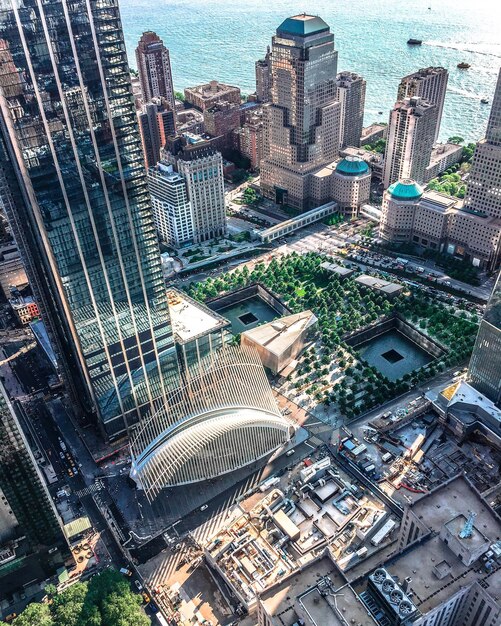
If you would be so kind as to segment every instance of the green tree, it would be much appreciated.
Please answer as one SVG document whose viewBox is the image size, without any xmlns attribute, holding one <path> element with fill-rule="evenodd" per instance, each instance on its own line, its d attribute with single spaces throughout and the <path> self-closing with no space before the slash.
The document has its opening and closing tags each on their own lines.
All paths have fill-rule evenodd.
<svg viewBox="0 0 501 626">
<path fill-rule="evenodd" d="M 14 626 L 54 626 L 54 622 L 50 612 L 49 604 L 31 603 L 26 608 L 13 622 Z"/>
</svg>

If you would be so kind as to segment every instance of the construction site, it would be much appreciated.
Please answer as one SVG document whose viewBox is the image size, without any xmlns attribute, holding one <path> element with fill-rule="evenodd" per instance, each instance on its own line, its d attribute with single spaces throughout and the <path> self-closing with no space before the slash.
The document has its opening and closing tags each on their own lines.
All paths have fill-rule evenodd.
<svg viewBox="0 0 501 626">
<path fill-rule="evenodd" d="M 482 429 L 474 427 L 459 433 L 439 414 L 429 402 L 418 403 L 414 412 L 397 415 L 385 413 L 359 429 L 357 438 L 350 429 L 341 429 L 341 435 L 337 442 L 340 454 L 354 464 L 372 480 L 380 484 L 381 488 L 398 500 L 405 502 L 419 494 L 427 493 L 447 480 L 463 472 L 481 493 L 486 492 L 501 480 L 501 440 Z"/>
<path fill-rule="evenodd" d="M 372 493 L 342 470 L 324 450 L 322 459 L 307 459 L 289 473 L 280 484 L 277 477 L 260 485 L 261 493 L 272 490 L 230 525 L 220 530 L 206 545 L 204 553 L 208 566 L 220 575 L 238 599 L 241 610 L 253 611 L 257 594 L 298 568 L 302 567 L 327 549 L 341 570 L 351 567 L 387 545 L 395 538 L 400 520 Z"/>
</svg>

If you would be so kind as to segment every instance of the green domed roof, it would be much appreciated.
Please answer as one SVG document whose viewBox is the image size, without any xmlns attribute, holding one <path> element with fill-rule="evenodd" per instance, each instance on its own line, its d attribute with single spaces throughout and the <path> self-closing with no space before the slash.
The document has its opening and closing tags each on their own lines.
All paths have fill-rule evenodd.
<svg viewBox="0 0 501 626">
<path fill-rule="evenodd" d="M 414 200 L 420 198 L 423 194 L 423 188 L 411 179 L 403 179 L 394 183 L 388 188 L 388 192 L 392 195 L 393 198 L 400 200 Z"/>
<path fill-rule="evenodd" d="M 324 31 L 329 30 L 329 27 L 323 19 L 317 16 L 313 16 L 305 14 L 301 14 L 299 15 L 293 16 L 284 20 L 277 30 L 277 34 L 284 33 L 299 36 L 305 36 Z"/>
<path fill-rule="evenodd" d="M 355 157 L 346 157 L 336 165 L 336 172 L 349 176 L 356 176 L 364 174 L 370 169 L 366 162 L 359 158 Z"/>
</svg>

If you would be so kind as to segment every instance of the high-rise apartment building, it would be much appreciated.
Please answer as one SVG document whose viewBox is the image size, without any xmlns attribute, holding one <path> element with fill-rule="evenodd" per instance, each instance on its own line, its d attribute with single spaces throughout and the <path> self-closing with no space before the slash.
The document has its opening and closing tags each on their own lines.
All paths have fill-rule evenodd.
<svg viewBox="0 0 501 626">
<path fill-rule="evenodd" d="M 366 86 L 366 82 L 361 76 L 351 72 L 342 72 L 337 75 L 337 98 L 341 104 L 340 131 L 340 148 L 344 148 L 350 146 L 359 147 L 362 133 L 365 101 Z"/>
<path fill-rule="evenodd" d="M 240 129 L 236 130 L 238 149 L 243 156 L 249 159 L 251 170 L 259 169 L 263 151 L 263 127 L 262 110 L 261 112 L 249 115 Z"/>
<path fill-rule="evenodd" d="M 434 104 L 437 108 L 437 118 L 434 136 L 435 143 L 438 139 L 448 80 L 448 72 L 445 68 L 439 67 L 429 67 L 421 69 L 414 73 L 404 77 L 401 81 L 398 89 L 397 100 L 402 101 L 408 97 L 419 97 L 428 102 Z"/>
<path fill-rule="evenodd" d="M 469 176 L 465 204 L 476 211 L 486 214 L 492 217 L 501 218 L 501 70 L 500 70 L 494 95 L 485 138 L 477 143 Z"/>
<path fill-rule="evenodd" d="M 320 17 L 303 14 L 287 18 L 278 28 L 272 42 L 271 61 L 271 102 L 264 106 L 264 156 L 261 163 L 261 187 L 263 194 L 279 203 L 285 203 L 301 210 L 307 210 L 313 206 L 309 191 L 310 173 L 320 167 L 331 162 L 338 156 L 339 143 L 340 105 L 336 98 L 337 53 L 334 49 L 334 36 L 327 25 Z"/>
<path fill-rule="evenodd" d="M 169 245 L 175 248 L 193 241 L 193 221 L 191 207 L 184 177 L 173 170 L 173 165 L 160 162 L 148 170 L 148 185 L 151 196 L 154 220 L 160 239 Z"/>
<path fill-rule="evenodd" d="M 168 142 L 164 155 L 165 161 L 173 166 L 175 171 L 184 178 L 191 209 L 193 241 L 197 243 L 206 241 L 227 235 L 225 195 L 224 191 L 223 156 L 199 136 L 186 134 Z"/>
<path fill-rule="evenodd" d="M 140 38 L 136 51 L 136 59 L 141 87 L 143 102 L 148 103 L 152 98 L 161 97 L 165 98 L 171 107 L 171 111 L 175 111 L 175 101 L 169 51 L 165 46 L 162 40 L 155 32 L 147 31 Z"/>
<path fill-rule="evenodd" d="M 256 94 L 258 102 L 264 103 L 270 101 L 271 97 L 271 53 L 269 45 L 264 59 L 259 59 L 255 64 Z"/>
<path fill-rule="evenodd" d="M 205 133 L 217 139 L 217 148 L 224 151 L 232 148 L 233 140 L 233 131 L 240 128 L 240 108 L 238 104 L 224 101 L 216 103 L 212 106 L 203 112 Z"/>
<path fill-rule="evenodd" d="M 5 3 L 0 10 L 0 174 L 2 199 L 27 268 L 31 283 L 76 407 L 88 415 L 94 414 L 104 433 L 111 439 L 127 432 L 130 426 L 166 399 L 165 378 L 178 373 L 156 235 L 154 227 L 117 1 L 52 0 L 44 5 L 32 0 Z"/>
<path fill-rule="evenodd" d="M 161 148 L 165 145 L 167 138 L 176 134 L 176 127 L 175 112 L 173 111 L 165 98 L 154 98 L 143 106 L 141 113 L 138 113 L 138 118 L 145 163 L 146 168 L 152 167 L 159 161 Z"/>
<path fill-rule="evenodd" d="M 5 567 L 0 567 L 0 602 L 15 591 L 23 589 L 23 585 L 33 582 L 38 577 L 44 579 L 55 574 L 57 568 L 64 566 L 65 562 L 71 563 L 71 557 L 56 510 L 22 431 L 16 410 L 9 400 L 1 382 L 0 385 L 0 565 L 11 564 Z"/>
<path fill-rule="evenodd" d="M 470 383 L 478 390 L 499 406 L 501 406 L 501 274 L 499 274 L 482 319 L 470 362 L 468 376 Z"/>
<path fill-rule="evenodd" d="M 383 178 L 384 187 L 387 188 L 394 182 L 401 179 L 412 179 L 420 183 L 424 182 L 426 175 L 426 169 L 429 165 L 434 141 L 437 116 L 437 106 L 418 97 L 410 97 L 396 103 L 390 114 L 389 126 L 385 154 Z"/>
</svg>

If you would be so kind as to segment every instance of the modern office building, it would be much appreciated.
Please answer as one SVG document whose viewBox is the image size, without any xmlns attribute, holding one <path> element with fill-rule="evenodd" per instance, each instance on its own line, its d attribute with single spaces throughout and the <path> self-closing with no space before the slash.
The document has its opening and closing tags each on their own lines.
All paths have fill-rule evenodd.
<svg viewBox="0 0 501 626">
<path fill-rule="evenodd" d="M 414 181 L 406 178 L 393 184 L 384 192 L 379 235 L 385 241 L 396 243 L 411 243 L 438 252 L 450 254 L 470 262 L 475 266 L 494 270 L 499 264 L 501 256 L 501 219 L 479 214 L 464 207 L 460 200 L 431 190 L 425 191 Z"/>
<path fill-rule="evenodd" d="M 185 178 L 174 170 L 173 165 L 161 161 L 155 166 L 148 169 L 148 185 L 151 197 L 154 219 L 159 237 L 162 241 L 175 248 L 193 242 L 194 237 L 191 204 L 188 197 Z"/>
<path fill-rule="evenodd" d="M 363 77 L 355 73 L 346 71 L 337 74 L 337 97 L 341 106 L 341 114 L 340 119 L 341 123 L 339 136 L 340 148 L 344 148 L 350 146 L 359 147 L 361 139 L 363 127 L 366 86 L 366 82 Z"/>
<path fill-rule="evenodd" d="M 228 85 L 221 83 L 216 80 L 213 80 L 208 83 L 184 89 L 185 98 L 186 102 L 196 108 L 203 112 L 207 109 L 212 107 L 216 103 L 224 101 L 241 105 L 241 93 L 239 87 Z"/>
<path fill-rule="evenodd" d="M 16 410 L 9 400 L 1 382 L 0 384 L 0 603 L 17 591 L 24 592 L 24 587 L 35 581 L 42 581 L 56 574 L 56 569 L 72 563 L 67 543 L 54 505 L 21 428 Z"/>
<path fill-rule="evenodd" d="M 385 155 L 383 181 L 385 189 L 400 179 L 412 179 L 421 183 L 425 181 L 426 170 L 429 165 L 434 142 L 437 118 L 437 106 L 419 97 L 410 97 L 396 103 L 390 114 L 389 125 Z"/>
<path fill-rule="evenodd" d="M 469 382 L 478 390 L 498 406 L 501 406 L 501 273 L 498 277 L 481 322 L 475 345 L 472 354 L 468 371 Z"/>
<path fill-rule="evenodd" d="M 315 204 L 310 197 L 310 176 L 312 172 L 335 160 L 338 155 L 339 147 L 340 105 L 336 98 L 337 53 L 334 48 L 334 36 L 325 22 L 318 16 L 303 14 L 288 18 L 278 27 L 272 42 L 271 61 L 271 101 L 264 106 L 264 154 L 261 164 L 261 190 L 265 196 L 281 204 L 287 204 L 297 209 L 308 210 Z"/>
<path fill-rule="evenodd" d="M 148 31 L 143 33 L 136 49 L 136 59 L 141 87 L 143 103 L 145 104 L 154 98 L 160 97 L 166 99 L 170 106 L 172 111 L 175 111 L 175 102 L 172 76 L 169 52 L 160 38 L 155 32 Z"/>
<path fill-rule="evenodd" d="M 421 69 L 414 73 L 404 77 L 401 81 L 398 89 L 397 100 L 402 101 L 408 97 L 419 97 L 428 102 L 434 104 L 437 108 L 437 117 L 434 138 L 435 143 L 438 139 L 448 80 L 448 72 L 445 68 L 439 67 L 429 67 Z"/>
<path fill-rule="evenodd" d="M 270 101 L 271 97 L 271 53 L 269 45 L 264 59 L 259 59 L 255 64 L 256 94 L 258 102 L 264 103 Z"/>
<path fill-rule="evenodd" d="M 469 176 L 465 204 L 474 210 L 496 218 L 501 218 L 501 90 L 501 69 L 500 69 L 489 118 L 485 138 L 477 143 Z"/>
<path fill-rule="evenodd" d="M 2 201 L 24 260 L 31 283 L 75 407 L 86 416 L 93 416 L 109 439 L 125 434 L 143 415 L 155 409 L 165 396 L 165 378 L 178 374 L 156 234 L 154 227 L 117 0 L 105 3 L 57 0 L 41 5 L 32 0 L 4 4 L 0 12 L 0 149 Z"/>
<path fill-rule="evenodd" d="M 165 98 L 156 98 L 156 97 L 142 107 L 142 111 L 138 114 L 138 118 L 145 163 L 146 168 L 153 167 L 159 161 L 161 148 L 166 144 L 167 137 L 176 135 L 176 117 L 175 113 Z"/>
<path fill-rule="evenodd" d="M 225 236 L 227 232 L 223 166 L 222 154 L 213 148 L 200 136 L 186 134 L 169 142 L 164 152 L 165 161 L 173 166 L 175 171 L 184 178 L 191 209 L 193 241 L 198 243 Z"/>
<path fill-rule="evenodd" d="M 294 432 L 292 424 L 281 415 L 257 352 L 249 347 L 225 346 L 193 366 L 187 374 L 187 384 L 171 394 L 169 404 L 142 423 L 131 443 L 132 463 L 131 476 L 149 499 L 153 499 L 165 488 L 209 480 L 240 469 L 269 455 L 289 441 Z"/>
</svg>

